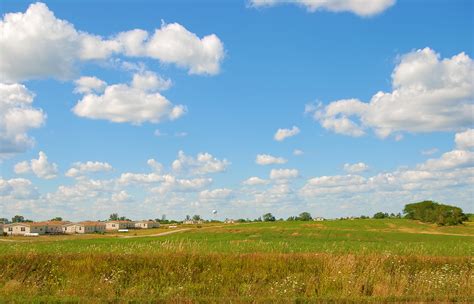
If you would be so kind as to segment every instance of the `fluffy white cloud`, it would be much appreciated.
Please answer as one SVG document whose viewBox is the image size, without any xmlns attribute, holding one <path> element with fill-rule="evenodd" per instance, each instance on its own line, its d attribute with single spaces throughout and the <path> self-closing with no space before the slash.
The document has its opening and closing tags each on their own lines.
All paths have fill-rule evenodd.
<svg viewBox="0 0 474 304">
<path fill-rule="evenodd" d="M 270 181 L 257 177 L 251 177 L 241 183 L 248 186 L 263 185 L 270 183 L 268 182 Z"/>
<path fill-rule="evenodd" d="M 437 170 L 451 170 L 455 168 L 474 166 L 474 152 L 461 150 L 455 150 L 442 154 L 441 158 L 427 160 L 425 163 L 420 165 L 419 168 L 421 170 L 430 170 L 428 171 Z"/>
<path fill-rule="evenodd" d="M 73 165 L 66 173 L 65 175 L 69 177 L 77 177 L 85 175 L 85 174 L 99 172 L 110 171 L 113 169 L 111 165 L 109 163 L 105 162 L 92 161 L 88 161 L 84 163 L 82 162 L 78 162 Z"/>
<path fill-rule="evenodd" d="M 201 191 L 199 194 L 199 198 L 202 200 L 222 200 L 227 199 L 231 196 L 233 191 L 231 189 L 223 188 L 217 188 L 219 189 L 207 190 Z"/>
<path fill-rule="evenodd" d="M 28 179 L 21 178 L 5 179 L 0 177 L 0 201 L 4 201 L 2 200 L 5 199 L 5 203 L 10 199 L 28 199 L 37 198 L 38 194 L 37 190 Z"/>
<path fill-rule="evenodd" d="M 151 72 L 135 73 L 131 85 L 125 84 L 118 84 L 106 86 L 102 95 L 98 95 L 92 92 L 86 93 L 73 109 L 73 111 L 76 115 L 93 119 L 104 119 L 119 123 L 128 122 L 136 124 L 140 124 L 144 122 L 158 123 L 167 120 L 174 120 L 182 116 L 186 111 L 186 107 L 181 105 L 175 106 L 157 91 L 163 88 L 164 84 L 159 81 L 159 77 Z"/>
<path fill-rule="evenodd" d="M 303 151 L 299 149 L 294 149 L 293 151 L 293 155 L 298 156 L 300 156 L 304 154 L 304 151 Z"/>
<path fill-rule="evenodd" d="M 18 84 L 8 84 L 0 83 L 0 154 L 10 154 L 22 152 L 33 146 L 35 140 L 26 133 L 31 129 L 38 128 L 42 126 L 46 120 L 46 116 L 41 109 L 33 108 L 32 105 L 34 97 L 33 93 L 28 90 L 24 85 Z"/>
<path fill-rule="evenodd" d="M 3 20 L 0 20 L 0 71 L 0 81 L 19 81 L 32 78 L 55 77 L 62 79 L 69 78 L 73 74 L 74 63 L 80 52 L 80 35 L 69 22 L 56 18 L 43 2 L 30 5 L 25 13 L 11 13 L 5 14 Z"/>
<path fill-rule="evenodd" d="M 132 197 L 124 190 L 120 190 L 122 191 L 112 194 L 111 199 L 114 202 L 124 202 L 131 201 Z"/>
<path fill-rule="evenodd" d="M 350 164 L 348 163 L 344 164 L 344 170 L 349 173 L 360 173 L 368 170 L 369 168 L 370 167 L 366 164 L 362 162 L 359 162 L 354 164 Z"/>
<path fill-rule="evenodd" d="M 280 164 L 284 164 L 288 161 L 287 160 L 281 157 L 276 157 L 271 155 L 265 154 L 257 154 L 255 162 L 259 165 L 265 165 Z"/>
<path fill-rule="evenodd" d="M 474 148 L 474 129 L 469 129 L 463 132 L 455 134 L 455 142 L 458 149 L 467 150 Z"/>
<path fill-rule="evenodd" d="M 381 173 L 367 178 L 359 175 L 344 175 L 315 177 L 308 180 L 304 186 L 300 189 L 299 193 L 303 198 L 310 199 L 321 197 L 327 198 L 327 196 L 338 197 L 352 197 L 356 194 L 366 195 L 365 199 L 370 199 L 369 196 L 381 196 L 378 200 L 383 201 L 383 197 L 388 195 L 399 198 L 404 197 L 429 198 L 435 194 L 439 196 L 441 192 L 445 192 L 451 189 L 462 189 L 472 194 L 472 190 L 466 190 L 474 181 L 474 153 L 469 151 L 459 150 L 452 150 L 442 155 L 438 158 L 430 159 L 418 165 L 414 168 L 404 168 L 393 171 L 393 172 Z M 418 192 L 422 195 L 417 196 Z"/>
<path fill-rule="evenodd" d="M 223 45 L 219 38 L 213 34 L 200 38 L 178 23 L 164 24 L 148 39 L 149 35 L 146 31 L 138 29 L 120 33 L 113 37 L 107 39 L 100 36 L 79 31 L 69 22 L 57 18 L 51 10 L 43 3 L 30 4 L 25 13 L 7 13 L 0 22 L 0 81 L 12 82 L 35 78 L 53 77 L 60 79 L 69 79 L 74 75 L 77 62 L 87 60 L 105 59 L 115 54 L 120 54 L 135 57 L 148 57 L 157 59 L 164 63 L 170 63 L 188 69 L 190 74 L 218 74 L 225 53 Z"/>
<path fill-rule="evenodd" d="M 393 92 L 379 92 L 374 95 L 369 103 L 354 99 L 341 100 L 332 102 L 326 106 L 307 106 L 306 112 L 311 112 L 315 120 L 319 121 L 323 127 L 337 133 L 355 136 L 365 135 L 365 129 L 372 128 L 378 136 L 384 138 L 394 133 L 406 131 L 413 132 L 454 131 L 472 126 L 473 122 L 474 101 L 474 63 L 468 55 L 461 53 L 450 58 L 440 59 L 440 55 L 428 48 L 424 48 L 402 56 L 400 62 L 395 68 L 392 75 Z"/>
<path fill-rule="evenodd" d="M 226 159 L 220 160 L 214 157 L 208 153 L 198 153 L 196 157 L 188 156 L 182 151 L 178 151 L 178 157 L 172 164 L 172 168 L 175 172 L 180 173 L 185 173 L 193 175 L 204 175 L 204 174 L 221 172 L 225 171 L 230 164 Z"/>
<path fill-rule="evenodd" d="M 151 189 L 152 192 L 160 194 L 165 194 L 173 192 L 196 192 L 208 186 L 212 183 L 212 178 L 204 178 L 182 179 L 176 178 L 175 176 L 169 175 L 164 175 L 162 182 L 159 186 Z"/>
<path fill-rule="evenodd" d="M 362 16 L 372 16 L 380 13 L 392 6 L 395 2 L 395 0 L 333 0 L 326 1 L 316 0 L 250 0 L 250 5 L 254 7 L 269 7 L 282 4 L 296 4 L 305 7 L 310 12 L 314 12 L 320 10 L 324 10 L 332 12 L 350 12 Z"/>
<path fill-rule="evenodd" d="M 138 89 L 145 91 L 151 90 L 152 91 L 163 91 L 169 89 L 172 85 L 172 81 L 169 79 L 165 79 L 158 75 L 152 72 L 148 71 L 143 71 L 142 73 L 138 73 L 134 74 L 132 82 L 132 86 Z"/>
<path fill-rule="evenodd" d="M 274 139 L 277 141 L 282 141 L 287 138 L 290 137 L 297 135 L 299 132 L 300 134 L 300 130 L 298 127 L 294 126 L 290 129 L 278 129 L 274 136 Z"/>
<path fill-rule="evenodd" d="M 161 28 L 157 29 L 146 45 L 146 55 L 160 60 L 165 63 L 173 63 L 189 69 L 189 74 L 218 74 L 220 69 L 220 64 L 224 57 L 224 48 L 222 43 L 218 37 L 213 34 L 206 36 L 201 39 L 195 34 L 190 32 L 180 24 L 175 23 L 163 24 Z"/>
<path fill-rule="evenodd" d="M 121 184 L 125 185 L 138 184 L 145 184 L 156 183 L 164 181 L 164 177 L 158 173 L 143 174 L 141 173 L 135 173 L 125 172 L 127 173 L 122 173 L 118 179 L 118 183 Z"/>
<path fill-rule="evenodd" d="M 286 180 L 295 178 L 299 176 L 299 173 L 297 169 L 272 169 L 270 173 L 270 179 L 275 180 Z"/>
<path fill-rule="evenodd" d="M 148 165 L 157 173 L 159 173 L 163 171 L 163 165 L 155 160 L 153 159 L 149 159 L 147 162 Z"/>
<path fill-rule="evenodd" d="M 45 179 L 52 179 L 56 177 L 58 172 L 57 164 L 49 162 L 46 154 L 40 150 L 38 159 L 32 159 L 29 163 L 26 161 L 21 162 L 15 165 L 14 169 L 15 173 L 20 174 L 28 173 L 33 172 L 37 177 Z"/>
<path fill-rule="evenodd" d="M 75 83 L 76 87 L 74 90 L 75 93 L 88 94 L 95 92 L 99 93 L 103 92 L 107 84 L 106 82 L 96 77 L 91 77 L 85 76 L 87 77 L 82 77 L 76 80 Z"/>
</svg>

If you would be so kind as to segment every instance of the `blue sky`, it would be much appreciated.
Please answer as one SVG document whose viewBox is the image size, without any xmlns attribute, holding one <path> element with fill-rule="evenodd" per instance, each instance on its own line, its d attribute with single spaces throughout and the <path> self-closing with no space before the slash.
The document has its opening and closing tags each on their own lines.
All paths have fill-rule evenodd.
<svg viewBox="0 0 474 304">
<path fill-rule="evenodd" d="M 19 213 L 38 220 L 58 215 L 74 220 L 104 218 L 114 211 L 136 218 L 168 216 L 182 219 L 187 213 L 211 217 L 210 209 L 218 209 L 218 218 L 256 217 L 267 211 L 284 218 L 305 211 L 327 217 L 372 214 L 378 211 L 399 212 L 405 203 L 428 198 L 461 206 L 468 212 L 474 212 L 473 171 L 473 74 L 473 5 L 471 1 L 414 1 L 372 0 L 361 8 L 351 0 L 341 1 L 342 7 L 327 6 L 317 7 L 310 1 L 286 4 L 256 1 L 159 1 L 46 1 L 42 4 L 26 1 L 3 1 L 0 8 L 3 17 L 0 26 L 0 61 L 2 117 L 0 140 L 0 215 L 10 217 Z M 118 35 L 135 29 L 148 32 L 148 39 L 141 43 L 135 55 Z M 117 84 L 125 85 L 131 95 L 119 95 L 119 106 L 102 93 Z M 29 104 L 19 100 L 12 106 L 12 90 L 29 91 L 33 101 Z M 7 120 L 12 110 L 36 112 L 36 118 Z M 137 88 L 131 84 L 134 76 L 151 77 L 155 85 Z M 77 93 L 80 77 L 93 77 L 97 87 L 83 86 L 84 93 Z M 275 140 L 277 129 L 299 130 L 283 140 Z M 155 108 L 154 103 L 164 99 L 170 104 L 168 110 Z M 172 119 L 171 109 L 181 105 L 187 110 Z M 162 164 L 162 170 L 155 170 L 146 163 L 151 158 Z M 91 53 L 85 54 L 89 37 L 96 37 Z M 180 151 L 184 151 L 180 169 L 174 163 Z M 75 166 L 83 171 L 73 176 L 66 173 Z M 268 161 L 266 165 L 255 163 L 259 154 Z M 153 96 L 150 102 L 142 104 L 139 96 Z M 252 177 L 259 177 L 261 182 L 243 182 Z M 79 109 L 78 103 L 87 99 L 88 103 Z M 128 173 L 137 174 L 132 182 Z M 205 46 L 206 36 L 213 42 Z M 37 121 L 35 126 L 24 121 Z M 380 91 L 386 95 L 374 97 Z"/>
</svg>

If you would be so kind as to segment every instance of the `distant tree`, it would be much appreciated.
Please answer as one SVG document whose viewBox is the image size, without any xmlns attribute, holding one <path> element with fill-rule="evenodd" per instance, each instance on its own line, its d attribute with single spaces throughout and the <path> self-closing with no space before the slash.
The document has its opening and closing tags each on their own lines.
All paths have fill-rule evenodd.
<svg viewBox="0 0 474 304">
<path fill-rule="evenodd" d="M 373 217 L 375 219 L 382 219 L 387 218 L 390 216 L 386 213 L 380 212 L 378 212 L 374 214 Z"/>
<path fill-rule="evenodd" d="M 190 215 L 186 215 L 185 221 L 186 220 L 187 221 L 191 220 L 191 219 Z"/>
<path fill-rule="evenodd" d="M 9 223 L 9 220 L 6 218 L 0 218 L 0 223 L 7 224 Z"/>
<path fill-rule="evenodd" d="M 111 215 L 110 213 L 109 220 L 114 221 L 119 220 L 119 217 L 118 213 L 112 213 Z"/>
<path fill-rule="evenodd" d="M 456 225 L 468 220 L 468 217 L 463 213 L 461 208 L 453 206 L 441 204 L 433 201 L 421 201 L 423 202 L 414 203 L 405 205 L 404 212 L 406 218 L 410 219 L 419 220 L 423 222 L 435 223 L 439 225 Z"/>
<path fill-rule="evenodd" d="M 166 221 L 166 214 L 163 214 L 161 218 L 162 221 Z"/>
<path fill-rule="evenodd" d="M 201 221 L 202 219 L 200 215 L 195 215 L 192 217 L 193 221 Z"/>
<path fill-rule="evenodd" d="M 14 218 L 13 216 L 11 222 L 14 223 L 26 222 L 25 221 L 25 220 L 24 216 L 19 215 L 15 215 Z"/>
<path fill-rule="evenodd" d="M 305 221 L 311 221 L 312 219 L 312 217 L 310 213 L 308 212 L 303 212 L 299 214 L 298 219 L 298 220 Z"/>
<path fill-rule="evenodd" d="M 295 216 L 291 216 L 287 218 L 287 221 L 296 221 L 297 219 L 297 217 Z"/>
<path fill-rule="evenodd" d="M 62 217 L 54 217 L 56 218 L 53 218 L 49 221 L 63 221 Z"/>
<path fill-rule="evenodd" d="M 267 222 L 271 221 L 275 221 L 275 217 L 270 213 L 267 213 L 262 216 L 263 221 Z"/>
</svg>

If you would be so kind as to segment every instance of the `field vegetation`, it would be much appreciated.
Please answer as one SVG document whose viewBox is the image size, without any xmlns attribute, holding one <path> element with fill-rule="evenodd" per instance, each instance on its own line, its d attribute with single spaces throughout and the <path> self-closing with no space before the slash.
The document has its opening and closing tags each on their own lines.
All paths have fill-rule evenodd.
<svg viewBox="0 0 474 304">
<path fill-rule="evenodd" d="M 40 302 L 59 301 L 87 303 L 104 302 L 207 302 L 213 303 L 321 301 L 348 302 L 352 301 L 377 303 L 425 301 L 440 302 L 470 302 L 474 300 L 474 226 L 472 222 L 454 226 L 441 226 L 405 219 L 361 219 L 357 220 L 311 221 L 280 221 L 228 224 L 180 225 L 175 230 L 166 228 L 132 231 L 127 234 L 112 234 L 81 236 L 43 236 L 33 239 L 17 237 L 0 238 L 0 299 L 9 302 Z M 172 230 L 177 233 L 162 235 Z"/>
</svg>

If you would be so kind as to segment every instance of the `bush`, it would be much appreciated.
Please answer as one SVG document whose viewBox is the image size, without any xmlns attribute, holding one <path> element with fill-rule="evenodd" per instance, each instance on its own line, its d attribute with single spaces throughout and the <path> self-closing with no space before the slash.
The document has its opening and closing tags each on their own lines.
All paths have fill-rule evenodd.
<svg viewBox="0 0 474 304">
<path fill-rule="evenodd" d="M 406 218 L 410 219 L 419 220 L 423 222 L 435 223 L 439 225 L 453 225 L 462 224 L 463 221 L 467 221 L 468 217 L 463 213 L 461 208 L 453 206 L 441 204 L 433 201 L 421 201 L 423 202 L 414 203 L 405 205 L 404 212 Z"/>
</svg>

